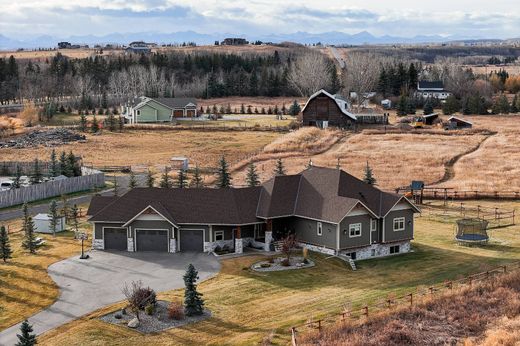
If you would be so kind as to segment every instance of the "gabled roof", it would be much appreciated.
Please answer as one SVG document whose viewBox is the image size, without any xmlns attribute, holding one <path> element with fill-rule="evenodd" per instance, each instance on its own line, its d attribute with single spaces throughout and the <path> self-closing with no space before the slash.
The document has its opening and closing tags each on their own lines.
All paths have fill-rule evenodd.
<svg viewBox="0 0 520 346">
<path fill-rule="evenodd" d="M 343 99 L 343 97 L 330 94 L 326 90 L 322 89 L 321 89 L 315 93 L 309 97 L 309 98 L 304 106 L 301 111 L 304 112 L 304 111 L 310 102 L 312 100 L 318 96 L 320 95 L 324 95 L 334 100 L 343 114 L 354 120 L 357 120 L 355 115 L 347 111 L 346 107 L 344 106 L 348 103 Z"/>
<path fill-rule="evenodd" d="M 463 119 L 455 116 L 452 116 L 448 118 L 448 121 L 451 122 L 452 120 L 458 122 L 467 123 L 465 124 L 473 125 L 472 122 Z"/>
<path fill-rule="evenodd" d="M 140 108 L 147 104 L 151 101 L 154 101 L 170 109 L 183 108 L 187 107 L 189 105 L 197 106 L 197 100 L 194 98 L 151 98 L 143 96 L 134 99 L 130 102 L 134 109 Z"/>
<path fill-rule="evenodd" d="M 96 214 L 108 205 L 118 199 L 118 197 L 116 196 L 108 196 L 94 195 L 91 200 L 91 202 L 87 211 L 87 215 L 91 216 Z"/>
</svg>

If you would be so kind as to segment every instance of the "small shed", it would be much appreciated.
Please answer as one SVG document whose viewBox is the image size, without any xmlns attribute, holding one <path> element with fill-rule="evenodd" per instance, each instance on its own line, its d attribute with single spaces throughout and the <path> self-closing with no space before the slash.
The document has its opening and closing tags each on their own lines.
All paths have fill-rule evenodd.
<svg viewBox="0 0 520 346">
<path fill-rule="evenodd" d="M 39 213 L 41 214 L 38 214 L 33 218 L 35 226 L 35 232 L 52 234 L 52 231 L 50 227 L 50 223 L 51 217 L 47 214 Z M 65 231 L 66 227 L 66 223 L 65 218 L 64 216 L 59 216 L 56 228 L 56 232 L 60 232 Z"/>
<path fill-rule="evenodd" d="M 451 116 L 448 120 L 448 124 L 447 129 L 459 129 L 472 128 L 472 123 L 468 121 L 461 118 L 455 117 L 456 116 Z"/>
<path fill-rule="evenodd" d="M 424 120 L 424 124 L 427 125 L 433 125 L 438 118 L 439 118 L 439 114 L 437 113 L 433 113 L 431 114 L 425 115 L 423 116 Z"/>
<path fill-rule="evenodd" d="M 188 158 L 184 157 L 172 157 L 171 160 L 172 164 L 171 165 L 172 169 L 178 170 L 181 169 L 185 171 L 188 170 L 188 164 L 189 166 Z"/>
<path fill-rule="evenodd" d="M 391 109 L 392 107 L 392 101 L 388 99 L 385 99 L 381 101 L 381 106 L 385 109 Z"/>
</svg>

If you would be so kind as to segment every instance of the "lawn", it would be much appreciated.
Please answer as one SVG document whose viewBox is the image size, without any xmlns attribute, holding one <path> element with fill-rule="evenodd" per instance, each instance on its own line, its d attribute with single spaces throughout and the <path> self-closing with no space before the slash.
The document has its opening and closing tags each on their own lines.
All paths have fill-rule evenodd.
<svg viewBox="0 0 520 346">
<path fill-rule="evenodd" d="M 59 292 L 58 288 L 47 273 L 47 267 L 52 264 L 75 254 L 79 254 L 81 250 L 81 243 L 74 239 L 74 233 L 68 231 L 60 233 L 56 236 L 37 234 L 47 242 L 40 248 L 34 256 L 21 248 L 23 232 L 10 233 L 10 241 L 13 252 L 13 258 L 6 263 L 0 263 L 0 310 L 0 331 L 19 322 L 53 303 L 58 296 Z M 12 231 L 20 229 L 21 225 L 20 219 L 0 224 L 8 225 Z M 85 248 L 90 248 L 90 241 L 85 241 Z M 87 225 L 81 224 L 82 229 Z"/>
<path fill-rule="evenodd" d="M 424 286 L 463 276 L 505 263 L 520 259 L 520 229 L 518 225 L 491 231 L 492 240 L 488 246 L 481 248 L 459 247 L 453 241 L 453 222 L 434 209 L 416 220 L 416 233 L 413 245 L 414 252 L 390 258 L 358 262 L 358 271 L 352 272 L 342 261 L 315 254 L 311 255 L 318 265 L 314 268 L 280 273 L 257 273 L 246 270 L 250 265 L 264 257 L 258 256 L 225 260 L 218 276 L 198 286 L 214 316 L 207 321 L 153 335 L 143 335 L 125 328 L 106 324 L 94 318 L 122 304 L 109 307 L 47 333 L 38 340 L 43 345 L 54 345 L 58 344 L 75 345 L 93 344 L 130 345 L 148 344 L 161 345 L 181 344 L 185 345 L 212 344 L 250 344 L 268 341 L 277 344 L 288 344 L 288 330 L 292 325 L 340 311 L 346 306 L 358 307 L 366 303 L 377 302 L 392 293 L 410 292 L 418 286 Z M 163 294 L 163 298 L 170 299 L 183 296 L 181 289 Z M 503 208 L 520 207 L 520 203 L 506 202 Z"/>
</svg>

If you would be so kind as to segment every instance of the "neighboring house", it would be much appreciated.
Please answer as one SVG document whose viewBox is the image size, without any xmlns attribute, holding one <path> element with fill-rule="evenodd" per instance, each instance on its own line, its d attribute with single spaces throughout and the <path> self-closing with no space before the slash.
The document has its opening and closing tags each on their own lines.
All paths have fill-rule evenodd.
<svg viewBox="0 0 520 346">
<path fill-rule="evenodd" d="M 125 48 L 125 52 L 135 54 L 150 54 L 151 52 L 151 48 L 144 46 L 137 46 L 135 47 L 129 47 Z"/>
<path fill-rule="evenodd" d="M 446 129 L 463 129 L 472 128 L 472 123 L 464 119 L 453 116 L 452 116 L 446 121 L 448 121 L 448 125 L 447 125 Z"/>
<path fill-rule="evenodd" d="M 147 123 L 170 122 L 175 118 L 197 117 L 197 101 L 193 98 L 150 98 L 145 96 L 138 98 L 126 105 L 122 106 L 122 116 L 130 123 Z"/>
<path fill-rule="evenodd" d="M 221 43 L 221 45 L 233 45 L 235 46 L 240 45 L 244 45 L 248 44 L 248 41 L 246 39 L 242 38 L 225 38 Z"/>
<path fill-rule="evenodd" d="M 453 94 L 444 89 L 443 81 L 419 81 L 417 88 L 416 96 L 420 96 L 424 98 L 436 98 L 442 101 L 446 99 Z"/>
<path fill-rule="evenodd" d="M 211 252 L 218 246 L 226 246 L 241 254 L 244 246 L 249 246 L 269 250 L 273 239 L 279 239 L 290 233 L 294 233 L 299 244 L 312 250 L 328 254 L 344 254 L 356 259 L 385 256 L 409 251 L 414 232 L 414 214 L 421 211 L 404 196 L 383 192 L 338 169 L 312 167 L 299 174 L 275 177 L 258 187 L 216 189 L 208 188 L 170 189 L 148 188 L 136 188 L 119 197 L 94 196 L 87 213 L 93 228 L 93 248 L 133 251 L 154 251 L 173 252 L 184 251 Z"/>
<path fill-rule="evenodd" d="M 333 95 L 322 89 L 310 96 L 310 97 L 302 109 L 301 114 L 302 126 L 317 126 L 321 128 L 326 128 L 330 126 L 343 127 L 351 127 L 356 121 L 356 116 L 349 111 L 350 105 L 344 98 L 339 95 Z"/>
</svg>

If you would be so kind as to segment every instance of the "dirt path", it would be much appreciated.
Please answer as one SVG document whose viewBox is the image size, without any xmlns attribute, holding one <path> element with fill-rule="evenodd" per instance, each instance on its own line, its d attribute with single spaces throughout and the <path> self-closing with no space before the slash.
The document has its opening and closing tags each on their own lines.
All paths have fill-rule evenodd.
<svg viewBox="0 0 520 346">
<path fill-rule="evenodd" d="M 454 166 L 459 160 L 465 156 L 473 153 L 480 149 L 481 147 L 488 139 L 497 134 L 498 133 L 494 132 L 489 134 L 479 143 L 474 147 L 466 151 L 455 156 L 448 161 L 445 165 L 445 171 L 443 177 L 439 180 L 431 184 L 432 186 L 436 185 L 452 180 L 455 176 L 455 171 Z"/>
</svg>

